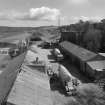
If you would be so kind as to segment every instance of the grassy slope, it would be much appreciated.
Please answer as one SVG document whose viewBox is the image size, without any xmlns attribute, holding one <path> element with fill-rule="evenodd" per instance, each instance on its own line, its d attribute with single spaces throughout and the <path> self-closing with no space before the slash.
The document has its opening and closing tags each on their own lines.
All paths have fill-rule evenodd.
<svg viewBox="0 0 105 105">
<path fill-rule="evenodd" d="M 12 36 L 17 35 L 15 36 L 22 34 L 23 33 L 27 33 L 27 32 L 32 34 L 34 32 L 39 32 L 37 33 L 42 34 L 43 37 L 48 38 L 55 36 L 57 36 L 58 32 L 57 27 L 55 26 L 47 26 L 45 27 L 0 27 L 0 38 L 5 38 L 9 36 L 9 37 Z"/>
</svg>

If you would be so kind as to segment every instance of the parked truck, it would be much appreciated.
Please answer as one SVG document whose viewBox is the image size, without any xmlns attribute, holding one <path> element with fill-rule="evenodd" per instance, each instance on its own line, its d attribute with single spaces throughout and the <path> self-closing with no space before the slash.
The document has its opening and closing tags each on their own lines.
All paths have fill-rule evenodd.
<svg viewBox="0 0 105 105">
<path fill-rule="evenodd" d="M 76 89 L 79 84 L 79 81 L 69 73 L 69 71 L 62 65 L 60 65 L 58 70 L 59 72 L 58 71 L 58 76 L 60 80 L 62 85 L 65 89 L 66 93 L 69 95 L 75 95 L 76 93 Z"/>
</svg>

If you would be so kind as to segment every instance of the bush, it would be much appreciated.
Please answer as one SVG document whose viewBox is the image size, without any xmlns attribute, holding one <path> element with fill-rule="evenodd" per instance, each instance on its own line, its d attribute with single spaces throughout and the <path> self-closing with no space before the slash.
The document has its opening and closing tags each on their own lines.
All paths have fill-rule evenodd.
<svg viewBox="0 0 105 105">
<path fill-rule="evenodd" d="M 102 35 L 100 30 L 96 29 L 89 29 L 84 36 L 84 37 L 83 41 L 86 48 L 92 51 L 96 52 L 100 51 L 101 47 Z"/>
<path fill-rule="evenodd" d="M 79 87 L 77 90 L 77 96 L 75 96 L 72 100 L 70 99 L 67 104 L 64 105 L 105 105 L 105 94 L 98 86 L 91 83 L 87 84 L 84 84 L 80 86 Z"/>
</svg>

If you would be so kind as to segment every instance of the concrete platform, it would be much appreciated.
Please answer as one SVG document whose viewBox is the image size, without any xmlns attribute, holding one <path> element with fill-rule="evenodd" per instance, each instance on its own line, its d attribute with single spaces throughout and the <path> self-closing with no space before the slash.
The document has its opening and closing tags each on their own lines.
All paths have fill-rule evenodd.
<svg viewBox="0 0 105 105">
<path fill-rule="evenodd" d="M 12 89 L 11 93 L 10 93 L 8 98 L 7 101 L 7 105 L 52 105 L 52 103 L 50 89 L 49 81 L 47 76 L 44 72 L 40 72 L 39 70 L 35 68 L 31 68 L 25 65 L 22 66 L 22 70 L 21 72 L 18 76 Z"/>
</svg>

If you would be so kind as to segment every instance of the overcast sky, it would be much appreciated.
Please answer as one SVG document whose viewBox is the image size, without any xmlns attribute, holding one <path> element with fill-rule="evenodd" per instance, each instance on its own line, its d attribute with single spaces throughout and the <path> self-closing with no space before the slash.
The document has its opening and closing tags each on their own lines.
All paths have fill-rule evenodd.
<svg viewBox="0 0 105 105">
<path fill-rule="evenodd" d="M 105 18 L 105 0 L 0 0 L 0 25 L 11 26 L 35 26 L 52 25 L 58 25 L 58 19 L 60 16 L 61 24 L 69 24 L 77 22 L 80 19 L 87 20 L 91 20 L 98 21 L 103 18 Z"/>
</svg>

